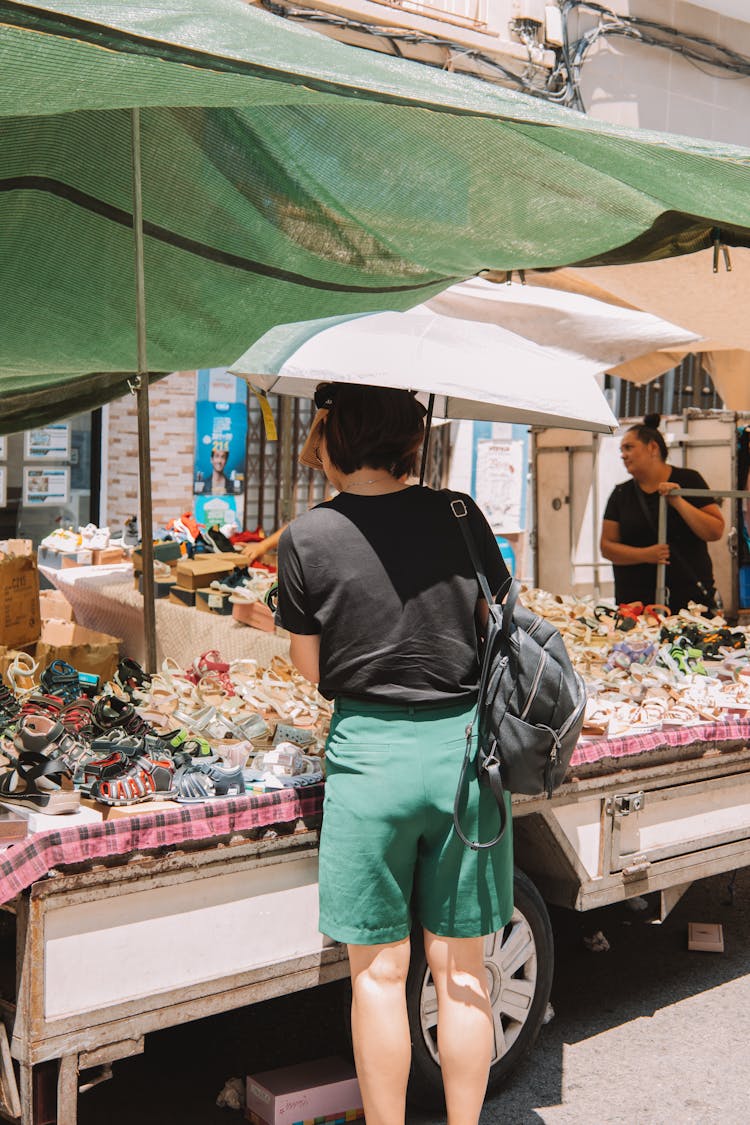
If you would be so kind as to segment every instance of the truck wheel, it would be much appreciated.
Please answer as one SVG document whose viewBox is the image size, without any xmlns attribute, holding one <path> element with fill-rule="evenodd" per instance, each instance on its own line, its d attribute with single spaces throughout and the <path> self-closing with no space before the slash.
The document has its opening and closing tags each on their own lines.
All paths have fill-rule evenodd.
<svg viewBox="0 0 750 1125">
<path fill-rule="evenodd" d="M 495 1033 L 495 1048 L 487 1090 L 492 1090 L 502 1083 L 532 1046 L 540 1029 L 549 999 L 554 967 L 553 937 L 547 910 L 538 890 L 527 876 L 516 868 L 514 875 L 514 914 L 504 929 L 485 938 L 485 956 Z M 407 986 L 407 997 L 412 1043 L 412 1064 L 409 1082 L 409 1099 L 427 1108 L 435 1108 L 444 1103 L 437 1045 L 437 1004 L 435 988 L 425 957 L 421 932 L 412 934 L 412 956 Z"/>
</svg>

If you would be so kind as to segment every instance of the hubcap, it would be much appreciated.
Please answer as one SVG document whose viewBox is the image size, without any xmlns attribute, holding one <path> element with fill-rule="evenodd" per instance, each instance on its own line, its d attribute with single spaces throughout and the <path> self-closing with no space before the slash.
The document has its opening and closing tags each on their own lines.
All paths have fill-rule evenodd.
<svg viewBox="0 0 750 1125">
<path fill-rule="evenodd" d="M 514 909 L 513 916 L 504 929 L 486 937 L 484 952 L 495 1038 L 492 1064 L 496 1063 L 512 1046 L 518 1037 L 528 1017 L 536 988 L 537 976 L 537 959 L 534 938 L 528 922 L 518 909 Z M 431 973 L 427 967 L 423 980 L 420 1008 L 420 1020 L 424 1041 L 434 1061 L 439 1064 L 437 1044 L 437 996 Z"/>
</svg>

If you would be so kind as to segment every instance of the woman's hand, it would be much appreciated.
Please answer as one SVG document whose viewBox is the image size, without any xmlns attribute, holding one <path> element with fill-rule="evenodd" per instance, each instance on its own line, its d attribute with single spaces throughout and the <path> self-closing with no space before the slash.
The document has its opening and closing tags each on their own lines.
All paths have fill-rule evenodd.
<svg viewBox="0 0 750 1125">
<path fill-rule="evenodd" d="M 642 561 L 653 564 L 669 563 L 670 559 L 670 549 L 668 544 L 664 543 L 662 544 L 657 543 L 648 547 L 642 548 Z"/>
</svg>

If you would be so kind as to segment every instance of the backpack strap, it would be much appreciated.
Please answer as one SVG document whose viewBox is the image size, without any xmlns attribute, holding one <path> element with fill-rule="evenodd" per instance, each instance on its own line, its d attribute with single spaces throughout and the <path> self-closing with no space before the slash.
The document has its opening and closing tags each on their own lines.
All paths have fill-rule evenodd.
<svg viewBox="0 0 750 1125">
<path fill-rule="evenodd" d="M 460 824 L 460 806 L 468 769 L 472 755 L 474 730 L 478 728 L 482 700 L 485 696 L 491 671 L 491 657 L 490 646 L 485 644 L 484 651 L 480 659 L 481 669 L 476 708 L 471 721 L 466 729 L 466 745 L 454 803 L 454 828 L 461 841 L 474 851 L 489 849 L 499 842 L 506 830 L 508 817 L 499 759 L 494 749 L 490 754 L 485 756 L 481 764 L 482 777 L 486 780 L 496 801 L 500 818 L 500 827 L 495 837 L 487 842 L 471 841 L 464 833 Z M 446 490 L 453 514 L 457 520 L 475 571 L 480 590 L 489 607 L 495 603 L 468 520 L 468 511 L 464 499 Z M 509 590 L 502 618 L 502 629 L 505 636 L 509 635 L 513 612 L 521 586 L 511 578 Z"/>
</svg>

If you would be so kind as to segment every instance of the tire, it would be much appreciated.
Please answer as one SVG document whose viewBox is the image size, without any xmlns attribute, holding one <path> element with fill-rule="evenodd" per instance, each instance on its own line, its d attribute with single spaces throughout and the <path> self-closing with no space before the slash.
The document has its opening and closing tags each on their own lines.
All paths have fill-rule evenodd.
<svg viewBox="0 0 750 1125">
<path fill-rule="evenodd" d="M 501 1085 L 531 1048 L 540 1030 L 549 999 L 554 967 L 553 937 L 549 917 L 541 895 L 528 877 L 516 868 L 514 875 L 514 914 L 505 928 L 485 938 L 485 959 L 488 973 L 495 1034 L 496 1051 L 490 1069 L 488 1092 Z M 412 1063 L 409 1081 L 409 1100 L 426 1108 L 438 1108 L 444 1104 L 436 1035 L 437 1002 L 431 975 L 426 961 L 421 932 L 412 934 L 412 956 L 407 985 L 407 999 L 412 1045 Z"/>
</svg>

